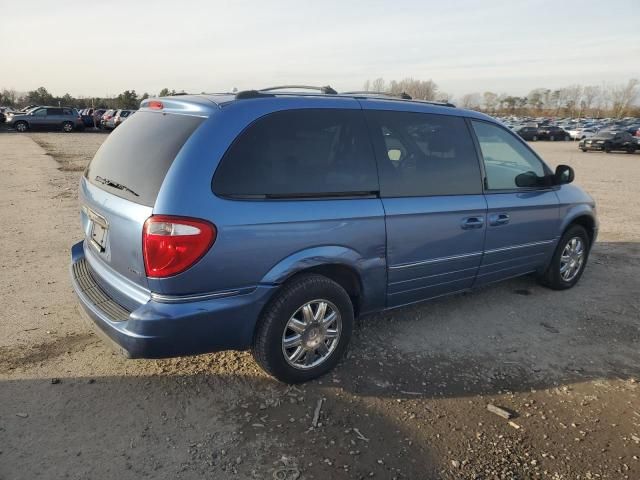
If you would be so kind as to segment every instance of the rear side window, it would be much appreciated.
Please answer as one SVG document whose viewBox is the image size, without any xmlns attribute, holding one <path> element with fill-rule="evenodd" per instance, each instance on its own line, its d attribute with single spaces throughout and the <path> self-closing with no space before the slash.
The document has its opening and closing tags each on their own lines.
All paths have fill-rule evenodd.
<svg viewBox="0 0 640 480">
<path fill-rule="evenodd" d="M 214 193 L 223 196 L 296 197 L 333 195 L 379 191 L 375 161 L 361 111 L 336 109 L 303 109 L 272 113 L 255 121 L 238 136 L 224 156 L 214 176 L 212 186 Z"/>
<path fill-rule="evenodd" d="M 379 168 L 381 195 L 385 197 L 401 197 L 447 195 L 480 194 L 482 190 L 480 170 L 472 139 L 463 118 L 443 115 L 409 112 L 379 111 L 367 111 L 366 116 L 372 130 L 372 139 L 375 147 Z"/>
<path fill-rule="evenodd" d="M 68 108 L 64 108 L 63 110 L 63 114 L 66 115 L 72 115 L 74 114 L 72 110 Z"/>
<path fill-rule="evenodd" d="M 167 172 L 176 156 L 189 137 L 202 122 L 203 118 L 185 115 L 178 115 L 150 112 L 140 112 L 116 129 L 101 146 L 85 172 L 85 177 L 93 184 L 113 194 L 144 205 L 153 206 L 162 183 Z"/>
</svg>

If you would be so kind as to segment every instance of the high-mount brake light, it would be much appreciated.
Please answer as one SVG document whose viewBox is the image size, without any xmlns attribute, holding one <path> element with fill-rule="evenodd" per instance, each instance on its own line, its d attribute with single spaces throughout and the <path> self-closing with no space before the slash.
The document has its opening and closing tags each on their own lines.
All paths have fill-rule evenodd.
<svg viewBox="0 0 640 480">
<path fill-rule="evenodd" d="M 206 254 L 215 241 L 217 233 L 215 226 L 206 220 L 182 217 L 159 215 L 153 215 L 146 220 L 143 229 L 143 253 L 146 275 L 152 278 L 164 278 L 181 273 L 191 267 Z"/>
<path fill-rule="evenodd" d="M 150 102 L 149 100 L 148 107 L 151 109 L 158 110 L 162 110 L 163 108 L 164 107 L 162 101 L 152 100 Z"/>
</svg>

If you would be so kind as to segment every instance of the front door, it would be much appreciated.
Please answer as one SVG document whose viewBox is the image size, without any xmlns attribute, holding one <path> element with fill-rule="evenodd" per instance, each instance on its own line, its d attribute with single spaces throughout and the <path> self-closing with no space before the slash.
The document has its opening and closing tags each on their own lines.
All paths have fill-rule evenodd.
<svg viewBox="0 0 640 480">
<path fill-rule="evenodd" d="M 558 235 L 560 218 L 558 197 L 555 192 L 556 187 L 545 185 L 551 171 L 524 142 L 506 129 L 491 123 L 473 120 L 472 124 L 478 141 L 483 161 L 485 177 L 485 196 L 488 208 L 485 247 L 476 285 L 481 285 L 534 271 L 544 266 L 552 255 Z"/>
<path fill-rule="evenodd" d="M 481 262 L 486 223 L 486 203 L 482 193 L 480 169 L 472 139 L 464 119 L 457 117 L 417 112 L 383 111 L 384 104 L 369 100 L 363 103 L 376 152 L 382 200 L 385 212 L 387 239 L 387 307 L 393 307 L 471 288 Z"/>
</svg>

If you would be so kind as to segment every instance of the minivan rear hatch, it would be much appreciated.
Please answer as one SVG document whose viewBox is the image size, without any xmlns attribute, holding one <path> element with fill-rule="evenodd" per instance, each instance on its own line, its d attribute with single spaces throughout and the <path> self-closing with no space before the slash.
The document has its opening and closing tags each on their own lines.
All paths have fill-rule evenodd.
<svg viewBox="0 0 640 480">
<path fill-rule="evenodd" d="M 203 121 L 205 117 L 163 112 L 139 111 L 116 129 L 102 145 L 85 171 L 80 190 L 83 225 L 86 239 L 85 246 L 86 257 L 98 282 L 108 291 L 119 290 L 135 290 L 136 287 L 148 288 L 142 252 L 142 231 L 145 220 L 150 216 L 161 186 L 168 171 L 179 152 L 192 134 Z"/>
</svg>

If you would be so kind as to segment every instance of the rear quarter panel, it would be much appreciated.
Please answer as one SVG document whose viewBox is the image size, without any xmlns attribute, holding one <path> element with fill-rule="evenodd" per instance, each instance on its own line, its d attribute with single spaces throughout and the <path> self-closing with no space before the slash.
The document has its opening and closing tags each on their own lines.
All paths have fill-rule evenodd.
<svg viewBox="0 0 640 480">
<path fill-rule="evenodd" d="M 386 280 L 384 211 L 379 198 L 282 200 L 232 200 L 218 197 L 212 192 L 211 183 L 217 165 L 231 143 L 244 128 L 257 118 L 275 111 L 299 108 L 360 108 L 357 100 L 342 98 L 333 100 L 309 98 L 304 100 L 278 97 L 273 99 L 243 100 L 222 108 L 203 123 L 187 142 L 170 168 L 157 199 L 153 214 L 179 215 L 207 219 L 216 225 L 218 235 L 213 247 L 198 263 L 185 272 L 168 279 L 150 279 L 149 286 L 152 291 L 174 295 L 213 292 L 281 282 L 297 270 L 323 263 L 338 263 L 352 267 L 362 276 L 370 279 L 373 290 L 381 289 L 374 298 L 384 306 L 384 287 Z"/>
</svg>

